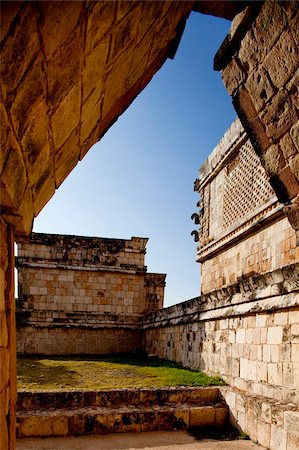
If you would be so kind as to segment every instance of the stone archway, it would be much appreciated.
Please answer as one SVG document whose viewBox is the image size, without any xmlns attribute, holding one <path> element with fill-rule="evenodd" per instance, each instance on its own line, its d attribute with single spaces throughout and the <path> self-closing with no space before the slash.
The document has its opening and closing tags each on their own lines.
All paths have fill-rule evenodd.
<svg viewBox="0 0 299 450">
<path fill-rule="evenodd" d="M 151 2 L 118 1 L 114 2 L 59 2 L 1 2 L 1 143 L 0 166 L 1 210 L 1 242 L 0 299 L 1 339 L 0 343 L 1 369 L 0 385 L 1 413 L 0 424 L 1 448 L 14 448 L 16 387 L 15 358 L 14 287 L 13 272 L 14 262 L 13 241 L 25 239 L 31 232 L 33 220 L 77 163 L 100 138 L 146 85 L 168 57 L 173 59 L 191 9 L 231 19 L 242 10 L 233 23 L 232 30 L 216 60 L 216 67 L 222 70 L 225 84 L 233 99 L 242 122 L 270 176 L 279 199 L 287 204 L 286 211 L 293 228 L 299 229 L 298 198 L 298 76 L 298 31 L 298 8 L 296 2 L 283 2 L 274 8 L 270 1 L 247 7 L 248 2 L 219 1 Z M 276 71 L 282 57 L 290 62 Z M 257 68 L 263 60 L 262 70 Z M 268 50 L 271 56 L 264 56 Z"/>
</svg>

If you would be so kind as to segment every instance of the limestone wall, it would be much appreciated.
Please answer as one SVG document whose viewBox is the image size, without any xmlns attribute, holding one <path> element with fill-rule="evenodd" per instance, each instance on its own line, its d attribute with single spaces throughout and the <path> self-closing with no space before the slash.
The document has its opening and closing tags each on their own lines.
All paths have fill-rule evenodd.
<svg viewBox="0 0 299 450">
<path fill-rule="evenodd" d="M 271 272 L 264 275 L 244 278 L 242 282 L 149 315 L 144 321 L 145 339 L 145 350 L 161 357 L 182 363 L 186 366 L 202 370 L 211 375 L 219 375 L 231 386 L 222 392 L 230 408 L 231 421 L 253 439 L 271 449 L 295 450 L 298 446 L 299 436 L 290 423 L 298 423 L 299 393 L 299 263 L 284 269 Z"/>
<path fill-rule="evenodd" d="M 16 414 L 15 409 L 17 392 L 16 379 L 16 342 L 15 319 L 14 284 L 14 254 L 13 231 L 11 225 L 8 224 L 0 217 L 0 234 L 1 238 L 0 253 L 0 449 L 14 448 L 15 442 L 16 422 Z"/>
<path fill-rule="evenodd" d="M 142 347 L 141 333 L 138 329 L 138 318 L 146 313 L 163 307 L 165 275 L 147 273 L 144 263 L 147 239 L 134 237 L 129 240 L 94 238 L 33 233 L 29 243 L 19 244 L 17 262 L 19 277 L 19 296 L 17 305 L 18 351 L 24 353 L 45 353 L 52 354 L 75 353 L 108 353 L 134 350 Z"/>
<path fill-rule="evenodd" d="M 298 51 L 299 39 L 298 33 L 299 23 L 298 1 L 268 1 L 262 2 L 254 2 L 234 19 L 230 32 L 215 58 L 215 67 L 222 72 L 223 81 L 232 98 L 234 106 L 243 125 L 270 179 L 271 184 L 281 202 L 287 205 L 285 210 L 292 225 L 297 231 L 298 242 L 299 240 L 299 130 L 298 79 L 299 55 Z"/>
<path fill-rule="evenodd" d="M 197 252 L 197 261 L 201 263 L 201 290 L 203 294 L 237 282 L 243 276 L 268 272 L 295 262 L 299 260 L 299 247 L 296 247 L 296 234 L 283 212 L 283 207 L 276 197 L 260 161 L 247 137 L 238 118 L 227 132 L 200 169 L 200 181 L 197 188 L 200 194 L 199 233 L 200 237 Z"/>
</svg>

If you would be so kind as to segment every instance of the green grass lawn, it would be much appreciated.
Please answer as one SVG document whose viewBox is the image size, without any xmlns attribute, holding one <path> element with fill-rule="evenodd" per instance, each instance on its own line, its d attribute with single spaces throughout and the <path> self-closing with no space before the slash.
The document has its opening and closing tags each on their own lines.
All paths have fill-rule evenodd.
<svg viewBox="0 0 299 450">
<path fill-rule="evenodd" d="M 17 372 L 18 390 L 25 390 L 34 391 L 41 390 L 56 391 L 79 390 L 101 390 L 105 389 L 176 386 L 200 386 L 221 385 L 225 384 L 220 377 L 210 377 L 201 372 L 186 369 L 175 363 L 155 357 L 149 357 L 142 355 L 131 355 L 71 356 L 19 356 L 17 360 Z"/>
</svg>

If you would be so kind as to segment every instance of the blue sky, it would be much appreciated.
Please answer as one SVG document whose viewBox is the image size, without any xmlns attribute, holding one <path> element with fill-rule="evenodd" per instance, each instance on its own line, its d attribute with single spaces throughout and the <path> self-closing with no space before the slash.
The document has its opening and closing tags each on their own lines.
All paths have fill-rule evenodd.
<svg viewBox="0 0 299 450">
<path fill-rule="evenodd" d="M 197 197 L 193 190 L 193 183 L 199 167 L 218 142 L 236 115 L 219 73 L 213 71 L 213 58 L 229 29 L 228 21 L 193 12 L 187 22 L 186 28 L 174 60 L 168 60 L 150 83 L 106 134 L 101 141 L 94 146 L 63 183 L 35 221 L 34 231 L 41 232 L 122 238 L 136 236 L 149 237 L 146 259 L 148 271 L 166 273 L 165 307 L 199 295 L 200 267 L 195 261 L 196 246 L 190 234 L 195 227 L 190 218 L 196 207 Z"/>
</svg>

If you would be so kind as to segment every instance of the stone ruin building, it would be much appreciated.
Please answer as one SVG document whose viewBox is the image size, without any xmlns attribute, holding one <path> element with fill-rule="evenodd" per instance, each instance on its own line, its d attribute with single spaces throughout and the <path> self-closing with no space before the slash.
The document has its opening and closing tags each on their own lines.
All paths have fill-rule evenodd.
<svg viewBox="0 0 299 450">
<path fill-rule="evenodd" d="M 140 318 L 147 314 L 163 307 L 165 274 L 148 273 L 144 261 L 147 239 L 135 237 L 128 240 L 32 233 L 29 243 L 19 244 L 16 264 L 19 276 L 19 296 L 17 308 L 17 351 L 21 353 L 55 355 L 60 354 L 98 354 L 117 353 L 141 350 L 142 344 L 142 332 L 140 328 Z"/>
<path fill-rule="evenodd" d="M 231 420 L 258 442 L 270 449 L 294 450 L 299 447 L 298 381 L 299 377 L 298 340 L 299 151 L 298 54 L 299 9 L 297 1 L 190 1 L 180 2 L 131 1 L 97 2 L 1 2 L 1 60 L 0 247 L 0 449 L 14 449 L 16 432 L 16 335 L 14 285 L 14 243 L 28 242 L 34 219 L 76 165 L 130 104 L 168 58 L 174 57 L 190 12 L 210 14 L 232 20 L 231 30 L 214 58 L 214 68 L 221 72 L 224 83 L 248 138 L 237 124 L 239 131 L 229 144 L 224 143 L 211 155 L 196 185 L 201 194 L 200 210 L 194 218 L 200 222 L 198 260 L 202 262 L 203 292 L 201 298 L 148 314 L 141 320 L 145 348 L 158 354 L 224 377 L 230 385 L 221 391 L 230 409 Z M 260 175 L 248 181 L 251 176 L 248 157 L 251 153 L 252 172 Z M 246 173 L 239 188 L 237 182 L 242 171 Z M 257 183 L 262 193 L 261 198 L 256 195 Z M 229 189 L 234 189 L 235 196 L 231 199 Z M 242 205 L 236 203 L 236 198 L 242 199 Z M 258 161 L 265 170 L 265 178 Z M 225 188 L 220 192 L 220 182 Z"/>
</svg>

